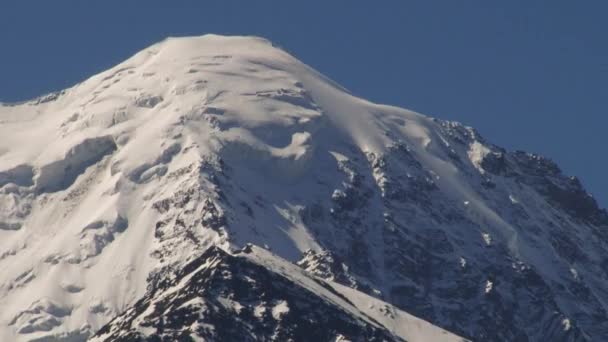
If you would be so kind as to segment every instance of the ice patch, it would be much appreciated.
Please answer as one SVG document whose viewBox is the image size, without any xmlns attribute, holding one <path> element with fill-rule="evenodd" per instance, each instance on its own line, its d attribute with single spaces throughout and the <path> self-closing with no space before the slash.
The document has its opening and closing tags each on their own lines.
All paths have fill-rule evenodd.
<svg viewBox="0 0 608 342">
<path fill-rule="evenodd" d="M 572 276 L 574 280 L 579 280 L 579 276 L 577 270 L 574 268 L 572 267 L 569 269 Z"/>
<path fill-rule="evenodd" d="M 279 320 L 285 315 L 289 312 L 289 307 L 287 301 L 283 300 L 281 301 L 280 301 L 273 307 L 272 312 L 272 316 L 275 320 Z"/>
<path fill-rule="evenodd" d="M 493 289 L 493 282 L 489 280 L 487 280 L 485 287 L 485 292 L 486 294 L 490 293 Z"/>
<path fill-rule="evenodd" d="M 490 234 L 486 233 L 482 233 L 482 237 L 486 245 L 489 246 L 492 244 L 492 239 Z"/>
<path fill-rule="evenodd" d="M 262 304 L 258 304 L 254 309 L 253 313 L 255 317 L 259 318 L 263 318 L 266 312 L 266 307 Z"/>
<path fill-rule="evenodd" d="M 471 143 L 468 152 L 468 156 L 471 162 L 480 173 L 484 175 L 485 171 L 481 165 L 486 155 L 491 152 L 487 147 L 477 141 L 473 141 L 475 142 Z"/>
<path fill-rule="evenodd" d="M 567 318 L 566 318 L 562 320 L 562 324 L 564 332 L 565 331 L 569 331 L 571 328 L 571 323 L 569 319 Z"/>
<path fill-rule="evenodd" d="M 240 303 L 233 300 L 225 297 L 219 296 L 217 299 L 220 304 L 225 308 L 237 314 L 240 314 L 244 307 Z"/>
</svg>

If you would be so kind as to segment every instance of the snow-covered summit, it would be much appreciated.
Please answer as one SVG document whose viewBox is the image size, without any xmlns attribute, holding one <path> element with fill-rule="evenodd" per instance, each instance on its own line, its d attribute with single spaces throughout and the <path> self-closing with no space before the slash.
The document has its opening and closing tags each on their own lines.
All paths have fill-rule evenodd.
<svg viewBox="0 0 608 342">
<path fill-rule="evenodd" d="M 552 337 L 556 339 L 592 340 L 607 333 L 605 284 L 608 279 L 606 235 L 608 216 L 573 178 L 564 176 L 556 165 L 543 157 L 521 152 L 509 152 L 489 143 L 469 126 L 437 120 L 399 108 L 374 104 L 357 98 L 263 38 L 209 36 L 168 39 L 143 50 L 122 63 L 71 88 L 18 105 L 0 104 L 0 305 L 0 341 L 45 338 L 83 340 L 138 301 L 150 287 L 182 269 L 214 245 L 228 251 L 251 243 L 269 250 L 276 257 L 301 265 L 313 277 L 339 282 L 463 336 L 483 340 Z"/>
</svg>

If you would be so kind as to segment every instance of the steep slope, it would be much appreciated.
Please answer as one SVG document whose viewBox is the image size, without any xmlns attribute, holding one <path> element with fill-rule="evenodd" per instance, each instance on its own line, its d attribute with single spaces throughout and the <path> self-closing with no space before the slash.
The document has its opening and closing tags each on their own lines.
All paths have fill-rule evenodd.
<svg viewBox="0 0 608 342">
<path fill-rule="evenodd" d="M 144 339 L 167 340 L 171 341 L 190 338 L 217 341 L 399 341 L 408 340 L 459 341 L 463 340 L 426 322 L 417 319 L 387 304 L 357 292 L 351 292 L 339 285 L 316 279 L 294 265 L 277 258 L 273 254 L 252 246 L 247 246 L 233 256 L 216 247 L 212 247 L 177 273 L 166 275 L 161 279 L 156 279 L 145 296 L 134 305 L 99 331 L 92 341 L 138 341 Z"/>
<path fill-rule="evenodd" d="M 456 123 L 436 120 L 403 109 L 373 104 L 355 97 L 262 38 L 207 36 L 169 39 L 144 50 L 123 63 L 72 88 L 22 104 L 0 105 L 0 308 L 0 340 L 29 340 L 40 338 L 83 340 L 134 304 L 152 300 L 145 289 L 197 260 L 213 245 L 228 251 L 252 243 L 300 266 L 309 273 L 368 294 L 441 327 L 476 340 L 600 340 L 607 335 L 608 217 L 575 178 L 564 176 L 554 162 L 525 152 L 508 152 L 483 140 L 473 129 Z M 241 259 L 225 256 L 226 263 Z"/>
</svg>

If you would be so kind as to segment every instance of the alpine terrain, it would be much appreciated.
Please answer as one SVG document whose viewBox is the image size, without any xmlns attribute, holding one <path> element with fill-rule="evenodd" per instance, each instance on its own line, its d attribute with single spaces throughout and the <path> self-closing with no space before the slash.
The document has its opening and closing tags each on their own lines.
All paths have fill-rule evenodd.
<svg viewBox="0 0 608 342">
<path fill-rule="evenodd" d="M 573 177 L 567 176 L 550 160 L 534 154 L 506 150 L 486 141 L 471 127 L 360 99 L 262 38 L 207 36 L 167 39 L 140 52 L 124 62 L 69 89 L 17 104 L 0 103 L 0 341 L 591 341 L 608 340 L 608 215 Z"/>
</svg>

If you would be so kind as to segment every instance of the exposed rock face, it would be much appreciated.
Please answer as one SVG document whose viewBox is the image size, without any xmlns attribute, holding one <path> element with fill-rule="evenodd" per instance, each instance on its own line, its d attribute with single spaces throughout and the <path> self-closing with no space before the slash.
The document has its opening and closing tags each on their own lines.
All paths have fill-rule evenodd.
<svg viewBox="0 0 608 342">
<path fill-rule="evenodd" d="M 405 311 L 474 341 L 602 341 L 608 334 L 608 215 L 573 177 L 565 176 L 554 162 L 534 154 L 507 151 L 490 143 L 469 127 L 358 99 L 291 56 L 259 38 L 208 36 L 170 39 L 142 51 L 125 62 L 70 89 L 18 105 L 0 105 L 0 308 L 0 341 L 58 340 L 83 341 L 98 332 L 97 340 L 168 340 L 185 338 L 278 340 L 316 338 L 323 340 L 368 339 L 424 341 L 457 338 L 440 329 L 408 316 Z"/>
<path fill-rule="evenodd" d="M 315 282 L 325 290 L 319 293 L 276 272 L 269 267 L 238 255 L 233 256 L 213 246 L 174 275 L 152 281 L 145 296 L 99 331 L 92 341 L 139 341 L 144 339 L 161 341 L 199 338 L 210 341 L 335 341 L 341 338 L 352 341 L 402 341 L 373 319 L 356 316 L 334 304 L 332 296 L 347 301 L 327 283 L 310 277 L 307 281 Z"/>
</svg>

